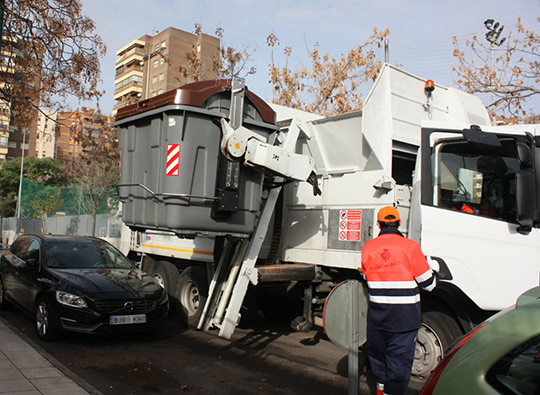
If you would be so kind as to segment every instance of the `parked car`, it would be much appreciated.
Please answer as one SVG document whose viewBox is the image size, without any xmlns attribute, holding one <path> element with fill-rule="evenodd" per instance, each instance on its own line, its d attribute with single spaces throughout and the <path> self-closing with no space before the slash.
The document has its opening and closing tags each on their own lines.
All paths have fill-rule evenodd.
<svg viewBox="0 0 540 395">
<path fill-rule="evenodd" d="M 56 337 L 59 330 L 90 333 L 130 330 L 156 330 L 168 313 L 169 305 L 167 293 L 151 276 L 142 272 L 118 250 L 104 240 L 88 237 L 23 235 L 14 241 L 9 250 L 0 258 L 0 308 L 11 302 L 35 317 L 37 336 L 43 340 L 50 340 Z"/>
<path fill-rule="evenodd" d="M 515 306 L 502 311 L 481 324 L 464 337 L 447 355 L 429 377 L 421 393 L 423 395 L 438 394 L 540 394 L 540 287 L 535 287 L 519 297 Z"/>
</svg>

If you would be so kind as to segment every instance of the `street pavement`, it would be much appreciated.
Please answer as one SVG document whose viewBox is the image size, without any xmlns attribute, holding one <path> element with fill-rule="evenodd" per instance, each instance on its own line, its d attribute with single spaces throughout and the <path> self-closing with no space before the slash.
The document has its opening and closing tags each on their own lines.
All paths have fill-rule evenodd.
<svg viewBox="0 0 540 395">
<path fill-rule="evenodd" d="M 16 329 L 0 316 L 0 395 L 21 395 L 69 395 L 98 395 L 102 394 L 66 368 L 29 339 L 24 334 L 16 333 Z"/>
</svg>

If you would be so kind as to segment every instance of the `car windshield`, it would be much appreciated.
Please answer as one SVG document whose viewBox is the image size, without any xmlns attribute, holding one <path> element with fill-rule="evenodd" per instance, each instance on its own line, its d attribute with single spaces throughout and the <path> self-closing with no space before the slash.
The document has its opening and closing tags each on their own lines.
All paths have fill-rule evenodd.
<svg viewBox="0 0 540 395">
<path fill-rule="evenodd" d="M 56 240 L 45 243 L 44 252 L 47 265 L 49 268 L 64 269 L 103 268 L 133 269 L 134 265 L 123 255 L 113 247 L 106 243 L 98 240 L 76 239 L 67 239 L 65 240 Z"/>
</svg>

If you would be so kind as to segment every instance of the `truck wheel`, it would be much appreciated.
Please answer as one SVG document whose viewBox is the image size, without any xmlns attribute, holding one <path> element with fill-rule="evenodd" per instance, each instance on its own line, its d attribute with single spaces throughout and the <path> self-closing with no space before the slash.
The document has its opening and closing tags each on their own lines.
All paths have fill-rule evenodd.
<svg viewBox="0 0 540 395">
<path fill-rule="evenodd" d="M 463 334 L 457 322 L 449 314 L 439 311 L 427 311 L 422 314 L 422 325 L 418 333 L 415 352 L 415 361 L 414 359 L 409 388 L 413 390 L 420 390 L 431 373 L 443 358 L 449 347 L 455 339 Z"/>
<path fill-rule="evenodd" d="M 176 314 L 175 307 L 176 303 L 174 302 L 176 286 L 179 278 L 179 274 L 178 270 L 175 265 L 169 262 L 165 261 L 158 261 L 153 264 L 148 266 L 148 272 L 167 292 L 171 301 L 170 306 L 170 315 Z"/>
<path fill-rule="evenodd" d="M 206 302 L 208 291 L 206 268 L 198 266 L 190 266 L 182 272 L 178 280 L 175 294 L 175 298 L 178 302 L 178 310 L 181 320 L 187 328 L 193 329 L 197 327 L 200 318 Z"/>
</svg>

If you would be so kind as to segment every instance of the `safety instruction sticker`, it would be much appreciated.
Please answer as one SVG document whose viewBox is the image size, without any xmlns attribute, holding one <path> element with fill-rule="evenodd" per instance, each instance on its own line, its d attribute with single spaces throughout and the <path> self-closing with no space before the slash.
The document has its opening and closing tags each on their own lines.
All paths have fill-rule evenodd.
<svg viewBox="0 0 540 395">
<path fill-rule="evenodd" d="M 341 241 L 361 241 L 362 210 L 339 210 L 339 226 L 338 239 Z"/>
<path fill-rule="evenodd" d="M 178 176 L 179 174 L 180 156 L 180 152 L 181 144 L 168 144 L 167 147 L 166 175 L 167 176 Z"/>
</svg>

